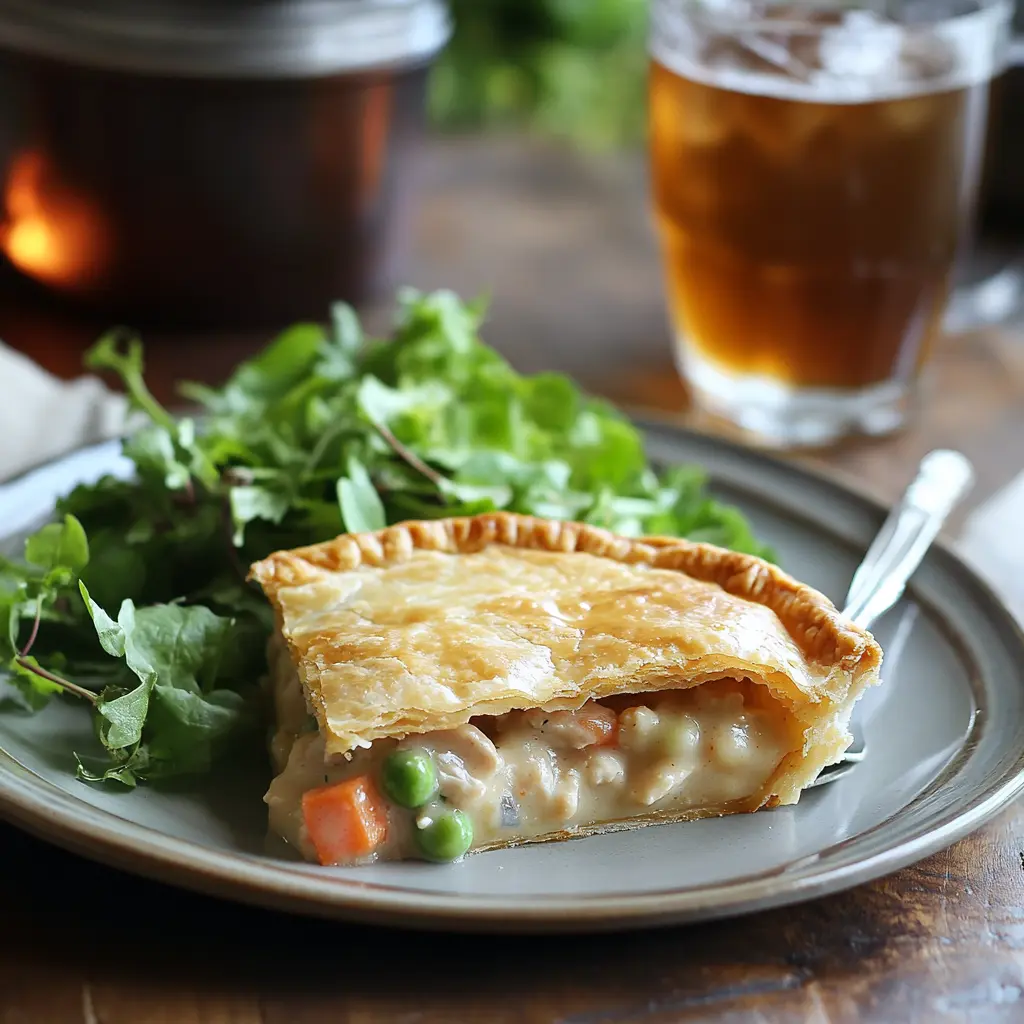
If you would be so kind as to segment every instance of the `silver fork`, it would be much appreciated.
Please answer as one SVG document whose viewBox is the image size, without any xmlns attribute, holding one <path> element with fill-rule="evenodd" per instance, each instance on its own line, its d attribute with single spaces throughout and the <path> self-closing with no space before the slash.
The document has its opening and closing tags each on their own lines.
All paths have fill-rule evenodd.
<svg viewBox="0 0 1024 1024">
<path fill-rule="evenodd" d="M 902 594 L 909 579 L 939 532 L 947 517 L 972 484 L 974 475 L 970 461 L 958 451 L 939 449 L 927 454 L 919 465 L 917 475 L 886 520 L 854 575 L 845 602 L 844 615 L 862 628 L 868 628 L 893 606 Z M 863 732 L 856 722 L 851 722 L 853 741 L 841 760 L 827 767 L 805 788 L 812 788 L 835 781 L 851 772 L 866 757 L 867 749 Z"/>
</svg>

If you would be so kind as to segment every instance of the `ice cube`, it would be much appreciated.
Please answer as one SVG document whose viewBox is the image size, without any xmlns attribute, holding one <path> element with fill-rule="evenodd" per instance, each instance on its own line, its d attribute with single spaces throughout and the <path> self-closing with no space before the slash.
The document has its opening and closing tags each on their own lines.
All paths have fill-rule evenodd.
<svg viewBox="0 0 1024 1024">
<path fill-rule="evenodd" d="M 755 99 L 749 102 L 744 112 L 743 129 L 746 136 L 754 142 L 760 156 L 776 163 L 791 164 L 806 158 L 809 149 L 819 141 L 830 131 L 837 115 L 836 109 L 824 104 L 799 100 Z"/>
<path fill-rule="evenodd" d="M 899 26 L 883 19 L 869 11 L 849 11 L 840 24 L 822 31 L 819 46 L 819 67 L 826 75 L 839 79 L 849 78 L 878 79 L 896 75 L 905 31 Z"/>
</svg>

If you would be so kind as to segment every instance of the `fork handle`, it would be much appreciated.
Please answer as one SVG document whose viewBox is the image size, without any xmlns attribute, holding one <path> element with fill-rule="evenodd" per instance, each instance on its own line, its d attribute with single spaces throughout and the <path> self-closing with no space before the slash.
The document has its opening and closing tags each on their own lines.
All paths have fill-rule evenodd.
<svg viewBox="0 0 1024 1024">
<path fill-rule="evenodd" d="M 917 475 L 886 520 L 853 577 L 845 604 L 844 615 L 863 628 L 867 628 L 899 600 L 909 578 L 917 567 L 951 511 L 973 483 L 974 474 L 970 461 L 961 452 L 941 449 L 930 452 L 920 463 Z"/>
</svg>

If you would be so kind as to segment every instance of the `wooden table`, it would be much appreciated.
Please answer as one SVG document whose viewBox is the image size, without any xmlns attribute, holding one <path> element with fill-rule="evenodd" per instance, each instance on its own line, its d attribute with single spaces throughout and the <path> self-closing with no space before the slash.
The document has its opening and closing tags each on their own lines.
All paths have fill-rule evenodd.
<svg viewBox="0 0 1024 1024">
<path fill-rule="evenodd" d="M 1018 805 L 985 829 L 915 867 L 841 895 L 739 920 L 683 929 L 578 939 L 493 939 L 387 932 L 284 917 L 180 892 L 86 863 L 0 825 L 0 1024 L 71 1021 L 93 1024 L 304 1022 L 435 1024 L 473 1021 L 660 1024 L 671 1021 L 1024 1021 L 1024 811 Z M 560 368 L 618 400 L 652 406 L 691 420 L 669 359 L 659 269 L 648 222 L 642 167 L 631 159 L 588 160 L 507 140 L 436 144 L 430 153 L 411 281 L 422 287 L 448 286 L 467 294 L 490 290 L 494 296 L 487 337 L 523 369 Z M 957 445 L 975 461 L 980 475 L 974 505 L 1001 488 L 1024 465 L 1024 336 L 993 330 L 945 341 L 937 353 L 914 428 L 885 441 L 859 442 L 801 458 L 846 476 L 886 500 L 896 496 L 918 458 L 934 445 Z M 66 377 L 77 372 L 79 354 L 98 325 L 51 312 L 6 283 L 0 292 L 0 336 Z M 251 336 L 154 335 L 147 353 L 157 392 L 166 400 L 181 373 L 216 380 L 260 340 Z"/>
</svg>

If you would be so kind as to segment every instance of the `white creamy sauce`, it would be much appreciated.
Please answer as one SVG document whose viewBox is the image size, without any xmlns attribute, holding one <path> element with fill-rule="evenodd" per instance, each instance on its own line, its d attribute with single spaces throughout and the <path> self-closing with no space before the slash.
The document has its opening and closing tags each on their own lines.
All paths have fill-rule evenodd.
<svg viewBox="0 0 1024 1024">
<path fill-rule="evenodd" d="M 310 722 L 300 683 L 285 655 L 273 666 L 278 729 L 270 744 L 279 773 L 266 795 L 271 829 L 315 860 L 302 820 L 301 795 L 313 788 L 367 773 L 379 780 L 383 760 L 398 747 L 415 747 L 433 753 L 442 801 L 467 813 L 474 825 L 473 848 L 649 815 L 700 809 L 715 812 L 760 793 L 795 740 L 784 715 L 770 714 L 746 695 L 749 689 L 726 680 L 687 690 L 638 695 L 615 703 L 617 710 L 590 702 L 578 711 L 519 711 L 446 730 L 377 743 L 326 764 L 324 742 Z M 415 856 L 412 841 L 415 812 L 391 806 L 387 841 L 377 856 L 384 860 Z"/>
</svg>

